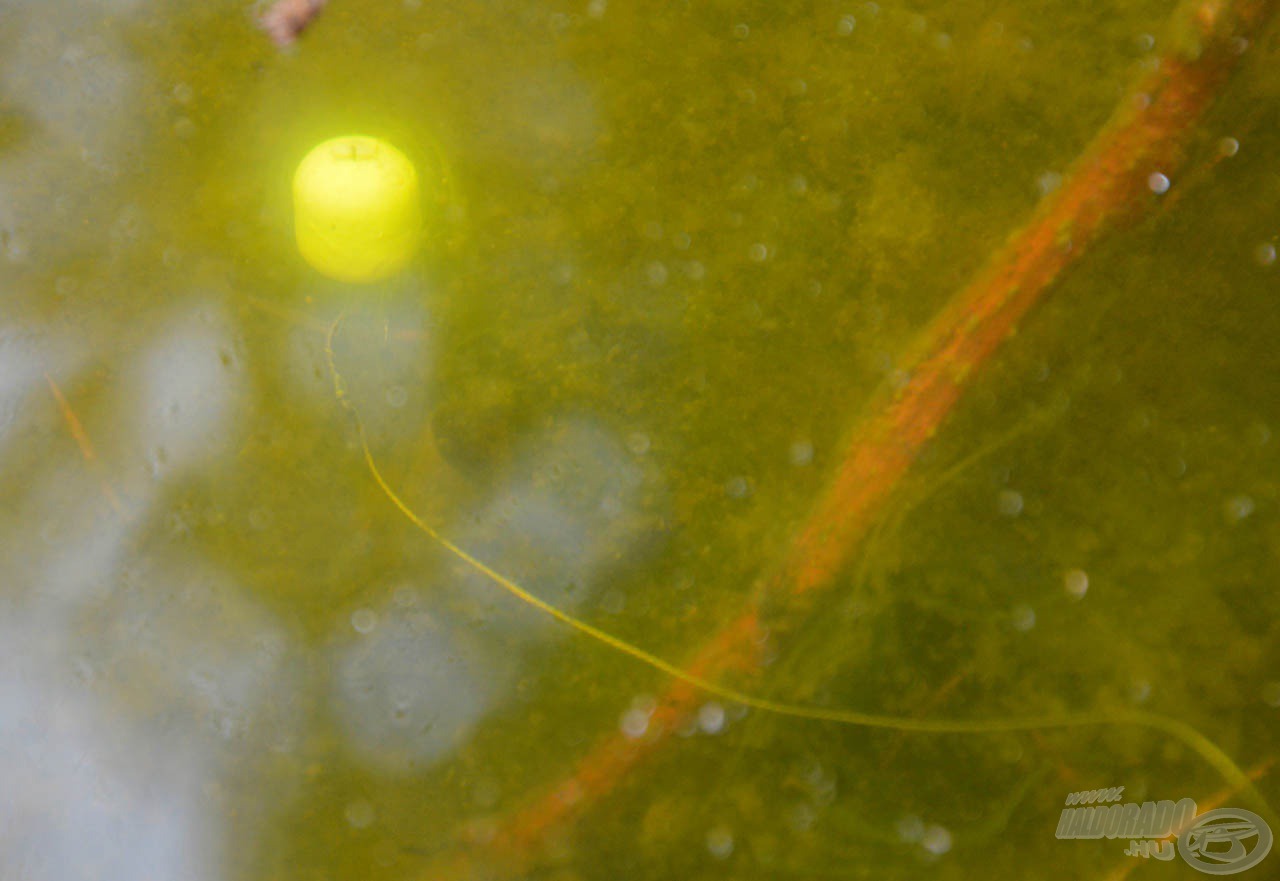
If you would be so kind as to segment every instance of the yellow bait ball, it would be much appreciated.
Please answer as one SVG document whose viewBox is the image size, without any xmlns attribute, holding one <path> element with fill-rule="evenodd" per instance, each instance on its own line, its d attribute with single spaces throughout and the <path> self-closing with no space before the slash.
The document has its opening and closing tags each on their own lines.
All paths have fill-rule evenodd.
<svg viewBox="0 0 1280 881">
<path fill-rule="evenodd" d="M 409 263 L 421 243 L 423 223 L 419 185 L 416 171 L 406 156 L 389 143 L 369 136 L 343 136 L 320 143 L 306 155 L 295 172 L 293 184 L 296 241 L 301 254 L 315 269 L 329 277 L 345 282 L 368 283 L 391 277 Z"/>
</svg>

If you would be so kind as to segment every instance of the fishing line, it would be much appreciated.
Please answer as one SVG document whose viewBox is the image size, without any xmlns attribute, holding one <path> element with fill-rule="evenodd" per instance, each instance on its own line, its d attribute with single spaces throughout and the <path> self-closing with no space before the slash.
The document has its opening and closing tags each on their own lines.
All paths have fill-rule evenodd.
<svg viewBox="0 0 1280 881">
<path fill-rule="evenodd" d="M 332 341 L 346 316 L 345 310 L 327 327 L 325 353 L 336 398 L 354 420 L 366 466 L 382 492 L 406 519 L 448 553 L 514 597 L 585 636 L 666 675 L 717 698 L 763 712 L 797 719 L 912 733 L 953 734 L 984 734 L 1084 727 L 1133 725 L 1159 731 L 1189 746 L 1233 787 L 1264 807 L 1269 822 L 1276 816 L 1247 775 L 1220 747 L 1189 724 L 1159 714 L 1136 710 L 1094 711 L 987 719 L 916 718 L 792 703 L 755 696 L 691 673 L 651 652 L 615 636 L 538 597 L 457 544 L 422 519 L 388 483 L 373 456 L 363 420 L 347 392 L 346 385 L 336 366 Z"/>
</svg>

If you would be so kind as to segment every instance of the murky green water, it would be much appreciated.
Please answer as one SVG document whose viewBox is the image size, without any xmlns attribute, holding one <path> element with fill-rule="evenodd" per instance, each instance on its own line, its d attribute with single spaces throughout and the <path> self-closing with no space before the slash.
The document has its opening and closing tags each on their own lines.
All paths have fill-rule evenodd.
<svg viewBox="0 0 1280 881">
<path fill-rule="evenodd" d="M 1124 784 L 1128 800 L 1214 798 L 1223 777 L 1176 738 L 1126 725 L 994 735 L 913 735 L 789 719 L 709 700 L 637 769 L 546 835 L 514 869 L 500 846 L 503 826 L 564 782 L 601 739 L 652 738 L 647 711 L 668 679 L 520 604 L 413 528 L 375 484 L 327 372 L 324 329 L 345 309 L 333 353 L 389 482 L 433 527 L 537 594 L 678 664 L 742 611 L 838 465 L 842 438 L 920 329 L 1054 186 L 1164 40 L 1174 3 L 583 3 L 335 1 L 297 47 L 279 52 L 255 29 L 248 4 L 9 0 L 0 7 L 0 487 L 0 876 L 17 878 L 396 879 L 442 877 L 723 878 L 1109 877 L 1133 862 L 1119 842 L 1054 839 L 1066 793 Z M 911 716 L 987 717 L 1140 707 L 1191 724 L 1251 771 L 1280 749 L 1280 438 L 1280 309 L 1276 309 L 1280 128 L 1274 39 L 1260 40 L 1190 146 L 1194 160 L 1150 218 L 1086 255 L 976 378 L 810 618 L 772 642 L 764 671 L 721 676 L 753 695 Z M 434 239 L 410 273 L 370 290 L 325 281 L 300 261 L 290 237 L 289 175 L 312 143 L 357 130 L 399 143 L 433 187 Z M 1182 862 L 1141 867 L 1153 876 L 1194 875 Z M 1239 154 L 1214 162 L 1221 138 L 1238 139 Z M 77 443 L 67 411 L 81 423 L 94 455 Z M 1273 771 L 1257 786 L 1280 804 Z"/>
</svg>

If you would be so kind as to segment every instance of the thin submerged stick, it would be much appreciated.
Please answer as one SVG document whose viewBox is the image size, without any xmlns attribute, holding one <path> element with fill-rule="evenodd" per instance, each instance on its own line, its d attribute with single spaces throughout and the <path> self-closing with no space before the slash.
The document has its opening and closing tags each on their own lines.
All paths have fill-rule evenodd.
<svg viewBox="0 0 1280 881">
<path fill-rule="evenodd" d="M 752 605 L 719 632 L 685 665 L 676 665 L 617 638 L 544 601 L 447 539 L 413 512 L 385 480 L 371 454 L 365 430 L 333 363 L 332 340 L 339 322 L 331 326 L 325 347 L 337 397 L 354 416 L 367 466 L 384 493 L 414 526 L 501 588 L 579 632 L 673 678 L 651 718 L 649 736 L 636 742 L 611 734 L 580 760 L 571 774 L 547 794 L 504 820 L 490 842 L 508 861 L 526 860 L 548 833 L 607 792 L 647 755 L 653 752 L 706 695 L 794 718 L 920 733 L 973 734 L 1071 727 L 1133 725 L 1158 731 L 1189 746 L 1237 790 L 1263 806 L 1267 805 L 1248 777 L 1218 746 L 1185 722 L 1133 709 L 978 720 L 901 717 L 786 703 L 753 696 L 719 684 L 716 679 L 731 669 L 754 667 L 767 634 L 766 617 L 802 615 L 843 568 L 897 484 L 953 408 L 974 374 L 1012 333 L 1023 316 L 1074 262 L 1109 232 L 1139 217 L 1168 188 L 1183 164 L 1188 138 L 1236 65 L 1250 38 L 1270 17 L 1278 0 L 1195 0 L 1181 6 L 1174 20 L 1185 36 L 1126 97 L 1074 166 L 1061 187 L 1042 202 L 1029 222 L 992 256 L 985 269 L 922 331 L 905 361 L 909 377 L 902 386 L 881 392 L 849 436 L 843 460 L 776 569 L 758 583 Z"/>
<path fill-rule="evenodd" d="M 794 605 L 795 599 L 827 584 L 844 565 L 880 504 L 951 410 L 976 369 L 1011 335 L 1020 320 L 1062 273 L 1110 231 L 1137 218 L 1170 187 L 1184 159 L 1187 138 L 1228 77 L 1252 32 L 1273 12 L 1274 0 L 1197 0 L 1181 7 L 1177 18 L 1193 32 L 1184 45 L 1161 57 L 1155 69 L 1130 90 L 1106 125 L 1073 166 L 1060 188 L 1043 201 L 1028 224 L 1011 236 L 974 280 L 964 287 L 918 336 L 905 361 L 908 378 L 903 387 L 883 392 L 849 437 L 841 466 L 792 543 L 781 566 L 766 585 L 766 594 L 783 594 L 779 602 Z"/>
<path fill-rule="evenodd" d="M 87 465 L 99 479 L 103 494 L 114 511 L 123 520 L 130 519 L 106 475 L 88 432 L 60 388 L 47 371 L 44 376 L 61 414 Z"/>
</svg>

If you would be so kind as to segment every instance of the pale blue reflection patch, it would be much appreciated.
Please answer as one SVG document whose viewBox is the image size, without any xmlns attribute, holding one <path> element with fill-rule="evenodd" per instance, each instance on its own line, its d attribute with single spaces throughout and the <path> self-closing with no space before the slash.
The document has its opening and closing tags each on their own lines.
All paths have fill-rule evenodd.
<svg viewBox="0 0 1280 881">
<path fill-rule="evenodd" d="M 394 774 L 417 771 L 454 750 L 514 678 L 514 659 L 503 654 L 499 645 L 484 645 L 466 635 L 463 622 L 445 619 L 425 610 L 426 602 L 392 602 L 373 612 L 367 632 L 342 637 L 333 648 L 331 668 L 333 672 L 331 712 L 346 737 L 346 745 L 363 764 Z"/>
<path fill-rule="evenodd" d="M 641 504 L 646 474 L 622 442 L 593 421 L 581 417 L 567 419 L 528 441 L 512 472 L 513 480 L 475 513 L 454 539 L 472 554 L 543 599 L 568 611 L 579 607 L 598 591 L 597 576 L 605 565 L 625 558 L 647 528 Z M 466 589 L 486 630 L 517 639 L 533 638 L 559 626 L 547 616 L 509 595 L 483 575 L 458 562 L 453 568 L 458 583 Z"/>
<path fill-rule="evenodd" d="M 136 449 L 145 449 L 151 472 L 157 477 L 205 463 L 228 449 L 235 424 L 236 405 L 243 403 L 242 373 L 234 335 L 219 309 L 211 303 L 195 305 L 174 317 L 134 364 L 133 387 L 126 390 L 124 399 L 136 402 Z"/>
</svg>

